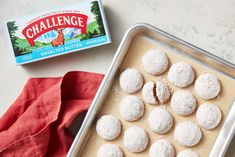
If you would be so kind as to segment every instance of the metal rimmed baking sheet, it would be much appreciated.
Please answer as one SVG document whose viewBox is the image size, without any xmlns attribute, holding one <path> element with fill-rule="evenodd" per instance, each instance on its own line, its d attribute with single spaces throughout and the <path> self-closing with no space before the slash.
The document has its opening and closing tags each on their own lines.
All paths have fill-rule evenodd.
<svg viewBox="0 0 235 157">
<path fill-rule="evenodd" d="M 148 114 L 154 106 L 147 106 L 144 117 L 139 121 L 133 123 L 125 122 L 120 116 L 118 112 L 118 104 L 120 100 L 125 94 L 119 89 L 118 82 L 119 72 L 128 67 L 133 67 L 139 69 L 144 75 L 146 81 L 153 80 L 165 79 L 167 72 L 160 76 L 151 76 L 145 73 L 141 66 L 140 59 L 145 51 L 151 48 L 159 48 L 165 50 L 169 57 L 171 64 L 179 60 L 183 60 L 188 62 L 196 69 L 197 77 L 200 73 L 209 72 L 214 74 L 221 80 L 222 86 L 222 91 L 219 97 L 208 102 L 217 103 L 223 112 L 223 119 L 220 125 L 215 129 L 211 131 L 202 130 L 204 135 L 202 141 L 195 147 L 191 148 L 199 153 L 201 157 L 208 156 L 212 157 L 223 156 L 234 133 L 235 108 L 233 104 L 235 93 L 230 87 L 235 85 L 235 66 L 232 64 L 188 43 L 169 34 L 147 24 L 137 24 L 128 30 L 123 39 L 120 45 L 109 70 L 105 77 L 88 113 L 81 128 L 74 141 L 68 154 L 68 156 L 96 156 L 96 151 L 101 144 L 106 142 L 102 140 L 96 135 L 94 127 L 96 118 L 104 114 L 113 114 L 118 117 L 119 117 L 123 125 L 122 134 L 126 128 L 133 125 L 141 126 L 147 130 L 151 139 L 151 143 L 155 140 L 163 137 L 170 140 L 178 151 L 184 148 L 175 143 L 172 136 L 173 129 L 167 134 L 162 137 L 156 134 L 153 134 L 145 123 Z M 121 146 L 127 156 L 148 156 L 148 150 L 142 153 L 134 154 L 129 153 L 122 145 L 122 135 L 117 140 L 111 141 Z M 181 117 L 176 115 L 171 111 L 168 103 L 166 106 L 173 114 L 176 124 L 181 121 L 186 120 L 195 121 L 195 114 L 188 117 Z M 203 103 L 204 101 L 197 97 L 198 103 L 199 104 Z M 193 86 L 191 86 L 185 89 L 193 90 Z M 171 85 L 169 85 L 175 90 L 180 90 Z M 139 92 L 137 95 L 141 96 Z"/>
</svg>

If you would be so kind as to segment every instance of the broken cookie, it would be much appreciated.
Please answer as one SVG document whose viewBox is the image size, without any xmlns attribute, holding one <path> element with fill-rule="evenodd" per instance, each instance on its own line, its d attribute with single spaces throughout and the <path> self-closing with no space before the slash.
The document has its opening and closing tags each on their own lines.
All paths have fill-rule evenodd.
<svg viewBox="0 0 235 157">
<path fill-rule="evenodd" d="M 171 94 L 169 88 L 167 84 L 162 82 L 155 82 L 151 81 L 144 84 L 146 85 L 143 86 L 142 93 L 143 99 L 146 103 L 154 105 L 167 103 L 166 102 L 169 100 Z"/>
</svg>

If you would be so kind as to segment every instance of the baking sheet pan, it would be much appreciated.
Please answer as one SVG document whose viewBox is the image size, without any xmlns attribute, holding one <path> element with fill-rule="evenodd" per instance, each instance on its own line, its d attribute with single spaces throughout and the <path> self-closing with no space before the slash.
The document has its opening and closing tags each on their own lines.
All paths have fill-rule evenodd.
<svg viewBox="0 0 235 157">
<path fill-rule="evenodd" d="M 213 73 L 215 75 L 221 80 L 222 86 L 222 91 L 219 97 L 208 102 L 216 103 L 221 109 L 223 113 L 223 117 L 222 121 L 218 127 L 210 131 L 202 129 L 203 133 L 202 141 L 196 146 L 191 148 L 200 154 L 201 157 L 211 156 L 209 157 L 223 156 L 227 148 L 234 133 L 234 127 L 235 111 L 233 101 L 235 95 L 235 91 L 231 90 L 231 86 L 235 86 L 235 81 L 234 77 L 235 73 L 235 67 L 234 65 L 207 52 L 158 29 L 146 24 L 138 24 L 129 29 L 122 41 L 109 70 L 105 77 L 97 94 L 87 114 L 83 124 L 74 141 L 67 156 L 79 156 L 83 157 L 92 156 L 96 156 L 96 152 L 101 144 L 107 143 L 98 137 L 94 129 L 96 118 L 104 114 L 112 114 L 118 117 L 123 124 L 122 133 L 117 140 L 112 141 L 112 143 L 116 143 L 123 149 L 124 153 L 127 157 L 138 156 L 148 156 L 148 149 L 142 153 L 134 154 L 129 152 L 123 147 L 122 140 L 124 130 L 130 126 L 136 125 L 145 128 L 150 136 L 150 143 L 148 148 L 153 141 L 160 138 L 166 138 L 170 140 L 175 147 L 176 152 L 185 149 L 173 140 L 172 135 L 174 128 L 168 133 L 162 136 L 152 133 L 146 124 L 146 118 L 154 106 L 146 105 L 144 117 L 140 120 L 135 122 L 127 122 L 122 119 L 119 114 L 118 111 L 119 102 L 126 94 L 121 91 L 118 84 L 119 75 L 122 70 L 128 67 L 133 67 L 139 69 L 143 74 L 145 78 L 145 82 L 152 80 L 156 81 L 157 80 L 166 79 L 167 72 L 159 76 L 152 76 L 148 74 L 142 69 L 140 61 L 142 56 L 147 49 L 154 48 L 163 49 L 167 53 L 171 63 L 181 60 L 188 62 L 196 69 L 197 76 L 202 73 L 207 72 Z M 169 103 L 166 106 L 168 110 L 172 113 L 176 124 L 181 121 L 188 120 L 195 121 L 195 113 L 188 117 L 180 117 L 170 110 Z M 197 97 L 198 104 L 206 102 Z M 178 89 L 169 83 L 170 86 L 174 91 Z M 186 90 L 191 90 L 193 93 L 193 86 L 191 86 Z M 141 97 L 140 93 L 135 94 Z"/>
</svg>

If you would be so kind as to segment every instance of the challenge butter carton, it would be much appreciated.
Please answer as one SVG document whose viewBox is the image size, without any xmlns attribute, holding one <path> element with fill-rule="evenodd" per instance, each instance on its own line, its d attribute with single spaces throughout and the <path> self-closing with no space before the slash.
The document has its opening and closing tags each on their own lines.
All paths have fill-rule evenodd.
<svg viewBox="0 0 235 157">
<path fill-rule="evenodd" d="M 80 3 L 65 7 L 59 8 L 52 10 L 30 15 L 28 16 L 14 19 L 7 22 L 7 27 L 14 52 L 16 60 L 17 65 L 24 64 L 48 58 L 60 55 L 69 53 L 80 50 L 102 45 L 110 43 L 111 41 L 102 5 L 100 0 L 87 0 Z"/>
</svg>

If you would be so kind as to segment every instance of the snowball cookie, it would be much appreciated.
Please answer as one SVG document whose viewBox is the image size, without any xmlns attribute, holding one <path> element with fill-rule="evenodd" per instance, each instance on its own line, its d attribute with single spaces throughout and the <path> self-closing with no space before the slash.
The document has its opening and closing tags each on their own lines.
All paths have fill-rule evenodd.
<svg viewBox="0 0 235 157">
<path fill-rule="evenodd" d="M 196 113 L 196 118 L 198 122 L 199 125 L 204 128 L 208 130 L 215 128 L 220 122 L 222 117 L 222 114 L 220 109 L 216 105 L 208 103 L 203 103 L 205 104 L 200 105 Z"/>
<path fill-rule="evenodd" d="M 106 144 L 102 145 L 99 149 L 97 153 L 97 157 L 123 157 L 123 153 L 119 146 L 118 146 L 114 144 Z"/>
<path fill-rule="evenodd" d="M 175 86 L 180 87 L 186 87 L 190 85 L 194 80 L 195 74 L 193 69 L 191 65 L 185 62 L 180 61 L 172 65 L 168 73 L 168 77 L 169 81 L 173 83 Z"/>
<path fill-rule="evenodd" d="M 163 104 L 169 100 L 171 94 L 169 88 L 167 84 L 162 82 L 157 82 L 155 83 L 152 81 L 145 83 L 144 87 L 143 85 L 142 94 L 143 98 L 146 103 L 154 105 L 159 104 L 159 101 L 162 105 Z"/>
<path fill-rule="evenodd" d="M 169 141 L 165 139 L 160 139 L 162 140 L 158 140 L 153 143 L 150 148 L 149 153 L 150 157 L 174 157 L 174 150 L 173 146 Z"/>
<path fill-rule="evenodd" d="M 188 91 L 180 90 L 182 91 L 176 91 L 173 95 L 171 99 L 171 108 L 178 114 L 182 116 L 186 116 L 189 115 L 195 110 L 196 106 L 196 100 L 192 93 Z"/>
<path fill-rule="evenodd" d="M 148 122 L 150 129 L 154 132 L 159 134 L 163 134 L 169 131 L 171 128 L 173 124 L 173 118 L 170 112 L 169 112 L 163 107 L 158 107 L 154 109 L 153 109 L 148 118 Z"/>
<path fill-rule="evenodd" d="M 196 81 L 195 84 L 195 91 L 199 97 L 201 97 L 203 99 L 208 100 L 214 98 L 219 94 L 221 86 L 220 88 L 220 82 L 214 75 L 207 73 L 206 74 L 200 75 Z"/>
<path fill-rule="evenodd" d="M 201 139 L 202 135 L 202 133 L 199 127 L 195 124 L 191 122 L 187 121 L 183 122 L 182 122 L 177 125 L 174 132 L 174 138 L 177 142 L 183 146 L 189 146 L 187 147 L 193 146 L 199 143 Z"/>
<path fill-rule="evenodd" d="M 143 99 L 146 103 L 154 105 L 158 104 L 158 103 L 155 92 L 155 83 L 152 81 L 145 83 L 143 87 L 142 92 Z"/>
<path fill-rule="evenodd" d="M 177 156 L 178 157 L 199 157 L 199 155 L 193 151 L 191 150 L 184 150 L 180 152 L 179 152 Z"/>
<path fill-rule="evenodd" d="M 112 115 L 105 115 L 101 117 L 97 122 L 96 126 L 96 130 L 97 134 L 103 139 L 106 140 L 112 140 L 118 137 L 121 131 L 121 124 L 120 122 L 117 118 Z"/>
<path fill-rule="evenodd" d="M 157 97 L 161 104 L 163 104 L 169 100 L 171 94 L 169 88 L 167 84 L 162 82 L 156 82 L 156 93 Z"/>
<path fill-rule="evenodd" d="M 138 119 L 143 116 L 144 112 L 144 104 L 143 102 L 139 97 L 135 96 L 127 96 L 123 98 L 120 105 L 119 110 L 120 114 L 123 118 L 124 119 L 127 121 L 134 121 Z"/>
<path fill-rule="evenodd" d="M 143 66 L 146 71 L 147 72 L 152 75 L 157 75 L 163 73 L 168 67 L 169 63 L 168 58 L 166 54 L 160 50 L 154 49 L 150 49 L 150 50 L 146 52 L 142 58 L 142 62 Z"/>
<path fill-rule="evenodd" d="M 143 128 L 137 127 L 133 126 L 135 127 L 132 127 L 126 130 L 124 134 L 124 146 L 131 152 L 136 153 L 141 152 L 145 150 L 148 144 L 149 140 L 148 134 L 147 133 Z"/>
<path fill-rule="evenodd" d="M 133 68 L 128 68 L 130 69 L 127 69 L 121 73 L 119 80 L 120 85 L 123 91 L 125 91 L 127 93 L 135 93 L 141 89 L 143 85 L 144 81 L 143 75 L 137 70 Z"/>
</svg>

